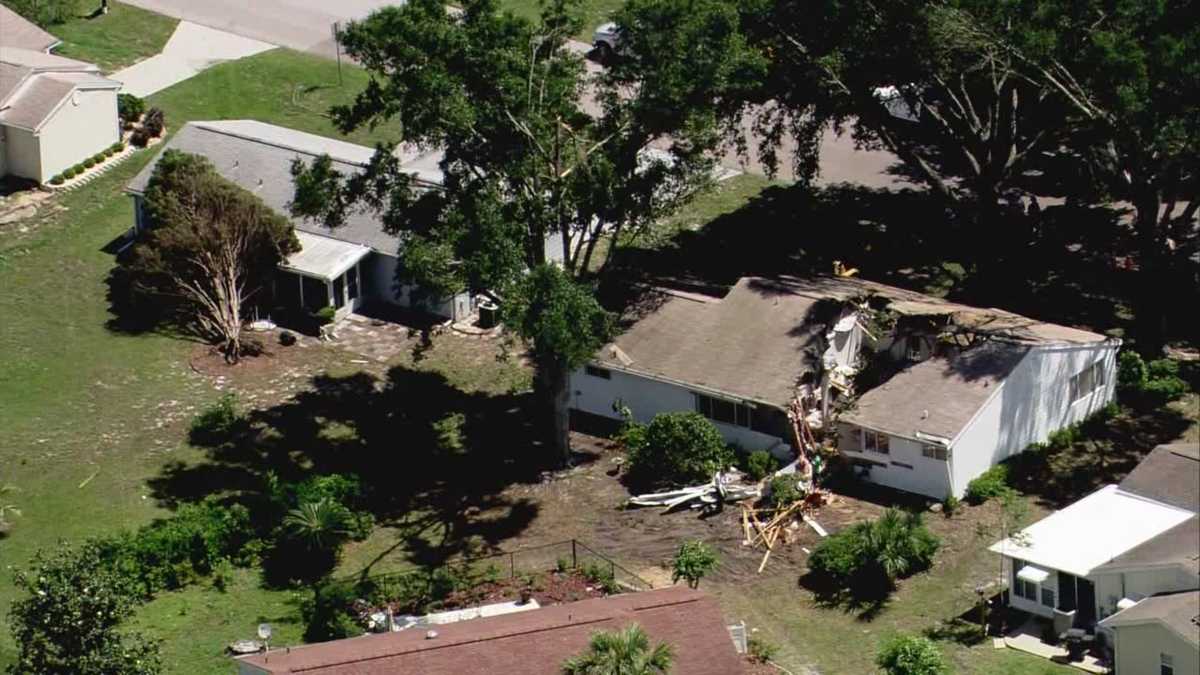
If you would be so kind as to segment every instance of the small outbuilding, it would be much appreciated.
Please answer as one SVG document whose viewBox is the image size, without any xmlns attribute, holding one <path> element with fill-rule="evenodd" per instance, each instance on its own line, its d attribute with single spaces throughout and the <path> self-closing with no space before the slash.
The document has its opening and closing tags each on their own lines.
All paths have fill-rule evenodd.
<svg viewBox="0 0 1200 675">
<path fill-rule="evenodd" d="M 105 77 L 97 66 L 49 53 L 60 41 L 6 7 L 0 4 L 0 176 L 11 175 L 43 183 L 67 169 L 106 149 L 120 140 L 120 125 L 117 110 L 117 95 L 121 84 Z"/>
</svg>

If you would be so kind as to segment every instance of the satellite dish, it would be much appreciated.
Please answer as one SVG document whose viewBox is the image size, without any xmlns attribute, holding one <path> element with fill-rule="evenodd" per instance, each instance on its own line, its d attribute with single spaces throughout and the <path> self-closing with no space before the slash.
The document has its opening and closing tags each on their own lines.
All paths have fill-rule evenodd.
<svg viewBox="0 0 1200 675">
<path fill-rule="evenodd" d="M 269 641 L 272 635 L 272 628 L 270 624 L 266 623 L 261 623 L 257 629 L 257 636 L 264 641 Z"/>
</svg>

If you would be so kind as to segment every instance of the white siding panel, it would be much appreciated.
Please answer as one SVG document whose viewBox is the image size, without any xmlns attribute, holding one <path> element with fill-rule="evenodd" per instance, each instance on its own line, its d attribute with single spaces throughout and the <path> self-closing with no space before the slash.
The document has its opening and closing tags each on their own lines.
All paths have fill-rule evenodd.
<svg viewBox="0 0 1200 675">
<path fill-rule="evenodd" d="M 864 459 L 888 465 L 872 464 L 867 477 L 874 483 L 913 493 L 925 495 L 940 500 L 947 495 L 950 483 L 949 465 L 946 461 L 925 457 L 922 452 L 922 444 L 912 440 L 889 435 L 889 454 L 862 451 L 858 446 L 857 427 L 847 424 L 841 424 L 839 450 L 849 457 Z"/>
<path fill-rule="evenodd" d="M 612 419 L 621 419 L 613 409 L 613 403 L 619 400 L 629 407 L 635 420 L 642 423 L 649 422 L 656 414 L 670 412 L 687 412 L 697 410 L 693 392 L 685 387 L 615 370 L 609 370 L 610 378 L 599 377 L 587 374 L 585 369 L 580 369 L 571 374 L 572 407 L 580 411 Z M 781 443 L 782 438 L 737 426 L 714 423 L 725 439 L 748 451 L 769 449 Z"/>
<path fill-rule="evenodd" d="M 1033 443 L 1046 441 L 1050 433 L 1083 420 L 1112 401 L 1115 393 L 1117 343 L 1097 345 L 1036 346 L 1017 366 L 1001 385 L 999 390 L 957 438 L 952 446 L 955 496 L 961 496 L 968 482 L 993 465 L 1023 450 Z M 1097 360 L 1104 364 L 1105 384 L 1077 401 L 1070 401 L 1070 378 Z"/>
<path fill-rule="evenodd" d="M 421 309 L 442 317 L 458 319 L 463 318 L 473 310 L 470 294 L 464 293 L 439 301 L 416 302 L 413 291 L 418 287 L 411 285 L 397 285 L 395 277 L 399 261 L 395 256 L 374 252 L 362 261 L 362 270 L 366 279 L 364 291 L 368 299 L 408 308 Z"/>
<path fill-rule="evenodd" d="M 1115 657 L 1116 675 L 1157 675 L 1160 671 L 1161 654 L 1168 654 L 1173 657 L 1175 675 L 1192 675 L 1200 671 L 1200 652 L 1195 645 L 1187 643 L 1171 630 L 1159 623 L 1116 627 Z"/>
<path fill-rule="evenodd" d="M 39 132 L 41 155 L 41 174 L 37 179 L 44 183 L 55 175 L 118 142 L 117 92 L 113 90 L 77 90 L 53 115 L 42 127 Z"/>
<path fill-rule="evenodd" d="M 42 169 L 40 139 L 29 131 L 6 126 L 3 130 L 6 138 L 8 171 L 11 175 L 41 181 Z"/>
</svg>

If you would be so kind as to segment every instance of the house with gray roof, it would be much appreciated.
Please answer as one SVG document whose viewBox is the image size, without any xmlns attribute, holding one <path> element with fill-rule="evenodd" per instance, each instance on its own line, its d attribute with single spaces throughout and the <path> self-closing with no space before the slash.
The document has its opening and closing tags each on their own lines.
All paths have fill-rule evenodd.
<svg viewBox="0 0 1200 675">
<path fill-rule="evenodd" d="M 60 40 L 0 4 L 0 176 L 11 175 L 44 183 L 64 170 L 109 147 L 121 138 L 117 110 L 117 94 L 121 84 L 105 77 L 95 65 L 55 55 L 49 52 Z"/>
<path fill-rule="evenodd" d="M 1152 599 L 1168 594 L 1192 594 L 1200 588 L 1200 448 L 1195 442 L 1156 447 L 1122 482 L 1104 487 L 1037 522 L 1017 534 L 992 545 L 990 550 L 1001 555 L 1009 590 L 1008 605 L 1063 625 L 1093 630 L 1097 625 L 1110 646 L 1121 643 L 1111 628 L 1165 609 L 1167 605 Z M 1138 668 L 1121 670 L 1117 672 L 1149 672 Z M 1196 672 L 1194 668 L 1175 672 Z"/>
<path fill-rule="evenodd" d="M 206 157 L 220 175 L 262 199 L 271 208 L 291 219 L 302 249 L 281 264 L 274 288 L 277 305 L 314 311 L 330 305 L 335 308 L 338 319 L 371 302 L 420 309 L 448 319 L 463 319 L 474 310 L 472 297 L 466 292 L 432 302 L 415 287 L 397 283 L 398 254 L 401 244 L 400 236 L 386 232 L 378 216 L 358 210 L 349 213 L 344 223 L 334 229 L 308 219 L 291 217 L 288 206 L 295 194 L 291 166 L 298 159 L 306 162 L 328 154 L 335 169 L 349 176 L 364 170 L 374 154 L 375 149 L 253 120 L 190 121 L 165 144 L 162 151 L 125 188 L 135 201 L 135 233 L 146 225 L 141 202 L 162 152 L 170 149 Z M 432 189 L 441 185 L 440 152 L 402 149 L 402 168 L 413 175 L 418 186 Z"/>
<path fill-rule="evenodd" d="M 787 460 L 805 443 L 789 421 L 789 407 L 799 401 L 807 424 L 838 430 L 838 450 L 869 481 L 938 499 L 963 494 L 970 479 L 1057 430 L 1082 420 L 1114 400 L 1117 340 L 1084 330 L 1042 322 L 1001 310 L 972 307 L 853 277 L 746 277 L 721 296 L 661 289 L 646 293 L 625 318 L 626 329 L 572 377 L 572 404 L 577 424 L 594 427 L 618 423 L 625 409 L 641 422 L 663 412 L 696 410 L 713 420 L 727 440 L 746 451 L 767 450 Z M 868 389 L 857 374 L 867 366 L 893 373 Z M 870 316 L 887 317 L 895 325 L 885 332 L 868 325 Z"/>
<path fill-rule="evenodd" d="M 1152 673 L 1158 675 L 1182 675 L 1200 672 L 1200 591 L 1192 591 L 1164 594 L 1144 599 L 1102 621 L 1101 626 L 1112 633 L 1114 675 L 1138 675 L 1142 673 Z"/>
</svg>

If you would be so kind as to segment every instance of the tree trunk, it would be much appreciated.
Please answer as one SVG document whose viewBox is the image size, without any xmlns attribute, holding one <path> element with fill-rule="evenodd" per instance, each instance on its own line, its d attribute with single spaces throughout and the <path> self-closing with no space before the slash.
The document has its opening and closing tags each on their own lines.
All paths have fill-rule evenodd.
<svg viewBox="0 0 1200 675">
<path fill-rule="evenodd" d="M 1160 199 L 1157 193 L 1149 191 L 1135 201 L 1136 213 L 1135 223 L 1139 254 L 1139 269 L 1132 299 L 1135 316 L 1135 333 L 1139 352 L 1154 358 L 1161 357 L 1167 334 L 1167 300 L 1174 296 L 1170 284 L 1170 253 L 1166 247 L 1165 237 L 1159 226 Z"/>
<path fill-rule="evenodd" d="M 538 397 L 551 415 L 551 423 L 546 430 L 548 447 L 566 464 L 570 462 L 571 455 L 569 437 L 570 371 L 563 362 L 557 359 L 548 359 L 538 365 Z"/>
</svg>

